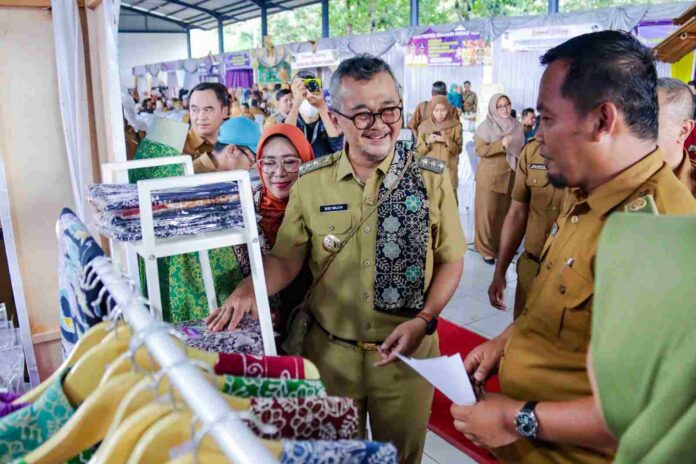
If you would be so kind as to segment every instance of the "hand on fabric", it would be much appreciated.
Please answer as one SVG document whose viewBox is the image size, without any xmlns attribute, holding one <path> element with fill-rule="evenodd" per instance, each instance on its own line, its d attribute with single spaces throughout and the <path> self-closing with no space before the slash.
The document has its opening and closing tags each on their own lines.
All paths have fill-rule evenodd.
<svg viewBox="0 0 696 464">
<path fill-rule="evenodd" d="M 258 319 L 258 312 L 254 293 L 253 284 L 249 277 L 241 282 L 221 307 L 214 310 L 207 318 L 206 322 L 208 329 L 214 332 L 219 332 L 225 330 L 234 330 L 239 324 L 245 314 L 250 314 L 252 318 Z"/>
<path fill-rule="evenodd" d="M 307 94 L 307 90 L 303 80 L 301 79 L 295 79 L 291 85 L 291 90 L 293 97 L 293 105 L 299 107 L 302 102 Z"/>
<path fill-rule="evenodd" d="M 504 136 L 501 140 L 501 142 L 503 146 L 504 149 L 506 149 L 508 148 L 509 138 L 508 136 Z"/>
<path fill-rule="evenodd" d="M 382 358 L 382 360 L 374 364 L 377 367 L 388 365 L 398 360 L 396 353 L 406 356 L 410 355 L 419 347 L 422 340 L 425 335 L 426 323 L 422 318 L 414 318 L 397 326 L 394 330 L 378 349 L 378 351 Z"/>
<path fill-rule="evenodd" d="M 454 419 L 454 427 L 476 445 L 488 448 L 496 448 L 508 445 L 520 439 L 515 429 L 515 419 L 518 412 L 524 406 L 524 402 L 517 401 L 502 395 L 489 393 L 474 405 L 468 406 L 452 405 L 450 411 Z"/>
<path fill-rule="evenodd" d="M 481 383 L 486 381 L 489 377 L 496 373 L 504 350 L 504 343 L 496 338 L 482 344 L 478 346 L 469 353 L 464 361 L 465 368 L 468 374 L 473 377 L 475 382 Z"/>
<path fill-rule="evenodd" d="M 504 291 L 506 287 L 506 282 L 505 277 L 494 276 L 493 280 L 489 287 L 488 292 L 490 303 L 495 308 L 502 310 L 507 309 L 504 301 Z"/>
</svg>

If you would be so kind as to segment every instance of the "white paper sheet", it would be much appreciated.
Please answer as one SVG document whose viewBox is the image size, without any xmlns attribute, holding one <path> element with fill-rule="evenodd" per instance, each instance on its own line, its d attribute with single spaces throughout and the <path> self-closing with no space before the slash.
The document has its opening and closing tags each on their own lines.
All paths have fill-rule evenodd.
<svg viewBox="0 0 696 464">
<path fill-rule="evenodd" d="M 417 372 L 454 403 L 458 405 L 470 405 L 476 403 L 476 398 L 468 376 L 465 369 L 460 354 L 424 359 L 416 359 L 403 356 L 397 353 L 399 358 Z"/>
</svg>

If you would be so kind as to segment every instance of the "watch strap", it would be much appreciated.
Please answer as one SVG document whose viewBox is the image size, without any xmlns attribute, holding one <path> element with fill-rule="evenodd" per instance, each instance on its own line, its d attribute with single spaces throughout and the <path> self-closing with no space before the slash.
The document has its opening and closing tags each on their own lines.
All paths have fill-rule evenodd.
<svg viewBox="0 0 696 464">
<path fill-rule="evenodd" d="M 521 411 L 533 413 L 535 408 L 538 403 L 538 401 L 528 401 L 523 407 Z"/>
</svg>

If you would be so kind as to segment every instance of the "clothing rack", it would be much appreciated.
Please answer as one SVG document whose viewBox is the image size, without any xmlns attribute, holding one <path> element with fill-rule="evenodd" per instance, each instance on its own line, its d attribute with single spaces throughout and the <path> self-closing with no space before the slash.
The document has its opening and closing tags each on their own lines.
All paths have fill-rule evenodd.
<svg viewBox="0 0 696 464">
<path fill-rule="evenodd" d="M 125 279 L 123 274 L 115 268 L 111 260 L 105 257 L 97 257 L 91 263 L 92 269 L 108 292 L 115 303 L 114 314 L 119 312 L 132 331 L 132 340 L 141 341 L 179 392 L 201 424 L 201 430 L 205 430 L 215 439 L 221 450 L 231 461 L 240 464 L 253 464 L 277 462 L 271 453 L 241 420 L 239 413 L 235 413 L 226 403 L 219 392 L 208 382 L 193 362 L 177 344 L 170 334 L 169 328 L 161 322 L 147 309 L 133 284 Z"/>
</svg>

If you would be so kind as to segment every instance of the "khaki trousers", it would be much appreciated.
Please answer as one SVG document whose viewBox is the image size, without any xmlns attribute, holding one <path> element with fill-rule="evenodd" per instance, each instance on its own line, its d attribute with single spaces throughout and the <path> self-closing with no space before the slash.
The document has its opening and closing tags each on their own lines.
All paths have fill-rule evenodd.
<svg viewBox="0 0 696 464">
<path fill-rule="evenodd" d="M 540 269 L 540 264 L 531 259 L 525 251 L 518 259 L 517 268 L 517 284 L 515 296 L 514 313 L 514 319 L 517 319 L 521 315 L 526 303 L 526 300 L 534 280 Z"/>
<path fill-rule="evenodd" d="M 382 358 L 376 351 L 366 351 L 346 343 L 329 339 L 326 333 L 314 324 L 304 341 L 304 356 L 316 365 L 329 395 L 353 398 L 357 406 L 363 438 L 365 434 L 366 415 L 369 414 L 370 428 L 373 440 L 393 443 L 398 450 L 400 463 L 417 464 L 421 462 L 434 391 L 433 387 L 408 366 L 400 361 L 381 368 L 372 365 Z M 439 344 L 436 334 L 424 338 L 420 346 L 411 356 L 417 358 L 439 357 Z"/>
<path fill-rule="evenodd" d="M 487 188 L 480 187 L 477 183 L 475 195 L 475 246 L 479 253 L 485 257 L 497 258 L 501 234 L 503 223 L 511 202 L 510 194 L 497 193 Z"/>
</svg>

